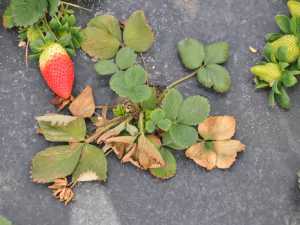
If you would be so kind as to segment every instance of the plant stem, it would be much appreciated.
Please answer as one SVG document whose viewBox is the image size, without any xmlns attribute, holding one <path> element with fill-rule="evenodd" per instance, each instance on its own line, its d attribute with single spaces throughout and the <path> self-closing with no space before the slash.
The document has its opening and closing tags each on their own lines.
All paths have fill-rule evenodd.
<svg viewBox="0 0 300 225">
<path fill-rule="evenodd" d="M 128 122 L 133 118 L 131 117 L 127 118 L 126 120 L 122 121 L 123 120 L 119 121 L 115 121 L 111 123 L 105 127 L 94 134 L 90 137 L 85 140 L 85 143 L 90 143 L 97 139 L 99 136 L 113 126 L 119 124 L 119 123 L 127 121 Z"/>
<path fill-rule="evenodd" d="M 62 25 L 58 17 L 57 16 L 57 15 L 52 16 L 55 18 L 60 25 L 61 27 Z"/>
<path fill-rule="evenodd" d="M 62 1 L 60 1 L 62 5 L 63 4 L 68 5 L 74 7 L 86 10 L 92 12 L 92 10 L 90 9 L 85 8 L 74 4 Z"/>
<path fill-rule="evenodd" d="M 26 68 L 28 68 L 28 48 L 30 40 L 28 40 L 26 44 L 26 54 L 25 52 L 26 56 Z"/>
<path fill-rule="evenodd" d="M 144 134 L 144 122 L 143 121 L 144 117 L 144 113 L 142 111 L 139 116 L 139 121 L 138 122 L 140 131 L 143 136 Z"/>
<path fill-rule="evenodd" d="M 97 106 L 94 108 L 99 109 L 101 109 L 105 107 L 112 108 L 114 107 L 112 106 Z"/>
<path fill-rule="evenodd" d="M 140 57 L 141 56 L 144 67 L 144 69 L 146 73 L 147 77 L 146 80 L 146 84 L 149 85 L 149 77 L 146 65 L 144 58 L 142 53 L 140 53 Z"/>
<path fill-rule="evenodd" d="M 45 38 L 42 32 L 38 26 L 37 24 L 34 24 L 36 28 L 40 34 L 43 39 L 45 40 Z"/>
<path fill-rule="evenodd" d="M 197 70 L 188 75 L 176 81 L 167 87 L 167 88 L 161 95 L 158 99 L 157 102 L 158 103 L 162 100 L 164 96 L 169 90 L 170 89 L 174 86 L 180 83 L 181 82 L 186 80 L 190 78 L 196 74 L 197 74 L 197 71 L 199 70 Z"/>
<path fill-rule="evenodd" d="M 51 31 L 51 29 L 47 21 L 46 17 L 45 15 L 43 19 L 45 25 L 46 24 L 47 29 Z"/>
</svg>

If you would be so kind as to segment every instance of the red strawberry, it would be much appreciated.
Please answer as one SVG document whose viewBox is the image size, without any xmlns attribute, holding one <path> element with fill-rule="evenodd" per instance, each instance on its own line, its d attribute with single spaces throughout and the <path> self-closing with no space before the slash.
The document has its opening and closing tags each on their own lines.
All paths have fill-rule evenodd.
<svg viewBox="0 0 300 225">
<path fill-rule="evenodd" d="M 66 99 L 70 97 L 72 90 L 74 79 L 74 71 L 71 59 L 64 48 L 60 44 L 56 43 L 52 43 L 52 44 L 45 48 L 41 55 L 39 59 L 40 69 L 43 76 L 47 84 L 56 94 L 62 98 Z"/>
</svg>

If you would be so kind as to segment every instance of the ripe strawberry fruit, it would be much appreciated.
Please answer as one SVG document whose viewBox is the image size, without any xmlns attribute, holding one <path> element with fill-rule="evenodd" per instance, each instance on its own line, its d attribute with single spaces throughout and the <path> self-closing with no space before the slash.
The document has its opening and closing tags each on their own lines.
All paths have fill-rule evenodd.
<svg viewBox="0 0 300 225">
<path fill-rule="evenodd" d="M 292 16 L 295 17 L 300 18 L 300 2 L 294 1 L 288 1 L 287 5 L 289 9 Z"/>
<path fill-rule="evenodd" d="M 42 74 L 48 86 L 59 96 L 65 99 L 69 98 L 71 94 L 74 80 L 74 71 L 71 59 L 64 48 L 60 44 L 56 43 L 52 43 L 44 49 L 40 56 L 39 60 L 40 68 Z"/>
<path fill-rule="evenodd" d="M 251 70 L 252 73 L 258 76 L 265 81 L 269 83 L 270 83 L 276 80 L 281 77 L 281 73 L 279 68 L 277 64 L 273 63 L 268 63 L 264 65 L 260 65 L 252 67 Z"/>
<path fill-rule="evenodd" d="M 300 51 L 298 45 L 298 39 L 295 35 L 289 34 L 288 35 L 284 35 L 284 36 L 271 43 L 270 44 L 274 50 L 276 56 L 277 58 L 277 49 L 281 46 L 285 46 L 287 49 L 287 61 L 288 63 L 292 63 L 296 61 L 299 57 L 300 55 Z"/>
</svg>

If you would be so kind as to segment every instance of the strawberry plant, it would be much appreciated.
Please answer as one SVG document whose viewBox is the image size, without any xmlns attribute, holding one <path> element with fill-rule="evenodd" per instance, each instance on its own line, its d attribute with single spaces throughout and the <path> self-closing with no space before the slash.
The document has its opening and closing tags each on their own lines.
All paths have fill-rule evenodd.
<svg viewBox="0 0 300 225">
<path fill-rule="evenodd" d="M 300 74 L 300 50 L 299 39 L 300 35 L 299 31 L 300 19 L 298 13 L 300 10 L 300 3 L 297 1 L 290 1 L 287 3 L 293 17 L 291 19 L 283 15 L 276 15 L 276 21 L 281 30 L 280 32 L 267 34 L 266 39 L 267 43 L 264 49 L 264 56 L 267 62 L 260 62 L 260 65 L 252 67 L 251 71 L 255 76 L 254 80 L 257 89 L 264 88 L 270 88 L 269 101 L 269 105 L 275 105 L 275 98 L 282 107 L 287 108 L 291 108 L 290 99 L 285 89 L 295 85 L 298 81 L 296 76 Z"/>
<path fill-rule="evenodd" d="M 158 178 L 167 179 L 175 175 L 177 168 L 176 160 L 173 154 L 177 150 L 187 149 L 186 156 L 192 159 L 198 164 L 209 170 L 215 167 L 223 169 L 229 168 L 235 160 L 238 152 L 244 151 L 245 147 L 240 141 L 231 139 L 235 132 L 236 122 L 234 118 L 228 116 L 208 117 L 210 112 L 210 105 L 207 99 L 201 96 L 191 96 L 186 98 L 173 86 L 197 74 L 199 82 L 208 88 L 212 87 L 219 92 L 226 92 L 230 86 L 230 78 L 226 69 L 220 65 L 228 60 L 228 43 L 221 42 L 205 46 L 193 39 L 184 39 L 178 43 L 178 49 L 184 65 L 193 72 L 168 86 L 165 90 L 150 85 L 144 58 L 142 53 L 149 49 L 154 40 L 154 35 L 146 20 L 143 11 L 136 11 L 130 16 L 129 20 L 121 23 L 113 16 L 105 14 L 92 19 L 82 31 L 84 39 L 80 44 L 82 49 L 89 55 L 101 59 L 95 65 L 95 70 L 102 75 L 112 75 L 110 81 L 110 87 L 118 96 L 115 106 L 95 106 L 92 89 L 88 85 L 80 95 L 61 105 L 65 106 L 70 103 L 69 109 L 73 116 L 54 114 L 48 114 L 36 118 L 39 125 L 37 132 L 41 134 L 50 142 L 60 142 L 69 143 L 48 148 L 36 154 L 32 160 L 31 177 L 35 183 L 53 183 L 49 188 L 53 189 L 53 196 L 68 204 L 74 198 L 73 187 L 78 181 L 106 180 L 108 168 L 106 157 L 109 153 L 114 152 L 122 163 L 130 163 L 143 170 L 149 170 L 152 175 Z M 51 60 L 55 62 L 57 56 L 66 58 L 66 51 L 62 52 L 62 46 L 67 46 L 70 42 L 70 33 L 55 40 L 56 32 L 47 32 L 46 38 L 38 37 L 30 46 L 43 53 L 39 54 L 42 73 L 47 67 L 47 61 Z M 94 127 L 88 133 L 85 118 L 89 118 Z M 51 73 L 63 72 L 51 62 Z M 108 109 L 112 109 L 114 118 L 108 119 L 107 114 Z M 137 65 L 138 52 L 141 56 L 143 65 Z M 102 108 L 102 116 L 95 112 L 96 108 Z M 63 90 L 69 94 L 69 88 L 64 87 Z M 194 127 L 198 125 L 198 132 Z M 72 181 L 68 182 L 69 175 Z M 49 48 L 53 51 L 47 52 Z"/>
</svg>

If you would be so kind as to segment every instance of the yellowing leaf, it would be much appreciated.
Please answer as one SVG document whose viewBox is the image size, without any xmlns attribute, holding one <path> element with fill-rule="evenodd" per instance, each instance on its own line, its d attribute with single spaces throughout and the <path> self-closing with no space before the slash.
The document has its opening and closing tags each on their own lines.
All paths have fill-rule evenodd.
<svg viewBox="0 0 300 225">
<path fill-rule="evenodd" d="M 74 116 L 78 117 L 89 118 L 94 114 L 95 110 L 95 106 L 94 99 L 92 91 L 92 89 L 88 84 L 85 89 L 82 92 L 72 103 L 69 107 L 69 109 Z"/>
<path fill-rule="evenodd" d="M 199 124 L 198 129 L 199 134 L 206 140 L 224 140 L 232 138 L 235 132 L 236 126 L 236 121 L 234 117 L 230 116 L 218 116 L 212 117 L 207 118 L 203 123 Z"/>
<path fill-rule="evenodd" d="M 65 126 L 69 124 L 71 122 L 77 119 L 79 117 L 68 116 L 64 115 L 54 114 L 50 113 L 52 114 L 45 114 L 44 116 L 36 117 L 36 120 L 39 122 L 51 122 L 51 126 L 57 125 L 58 126 Z"/>
<path fill-rule="evenodd" d="M 123 35 L 125 45 L 135 50 L 135 52 L 143 52 L 147 50 L 151 46 L 154 39 L 152 30 L 148 25 L 143 11 L 139 10 L 139 11 L 134 12 L 130 17 L 126 24 Z"/>
</svg>

